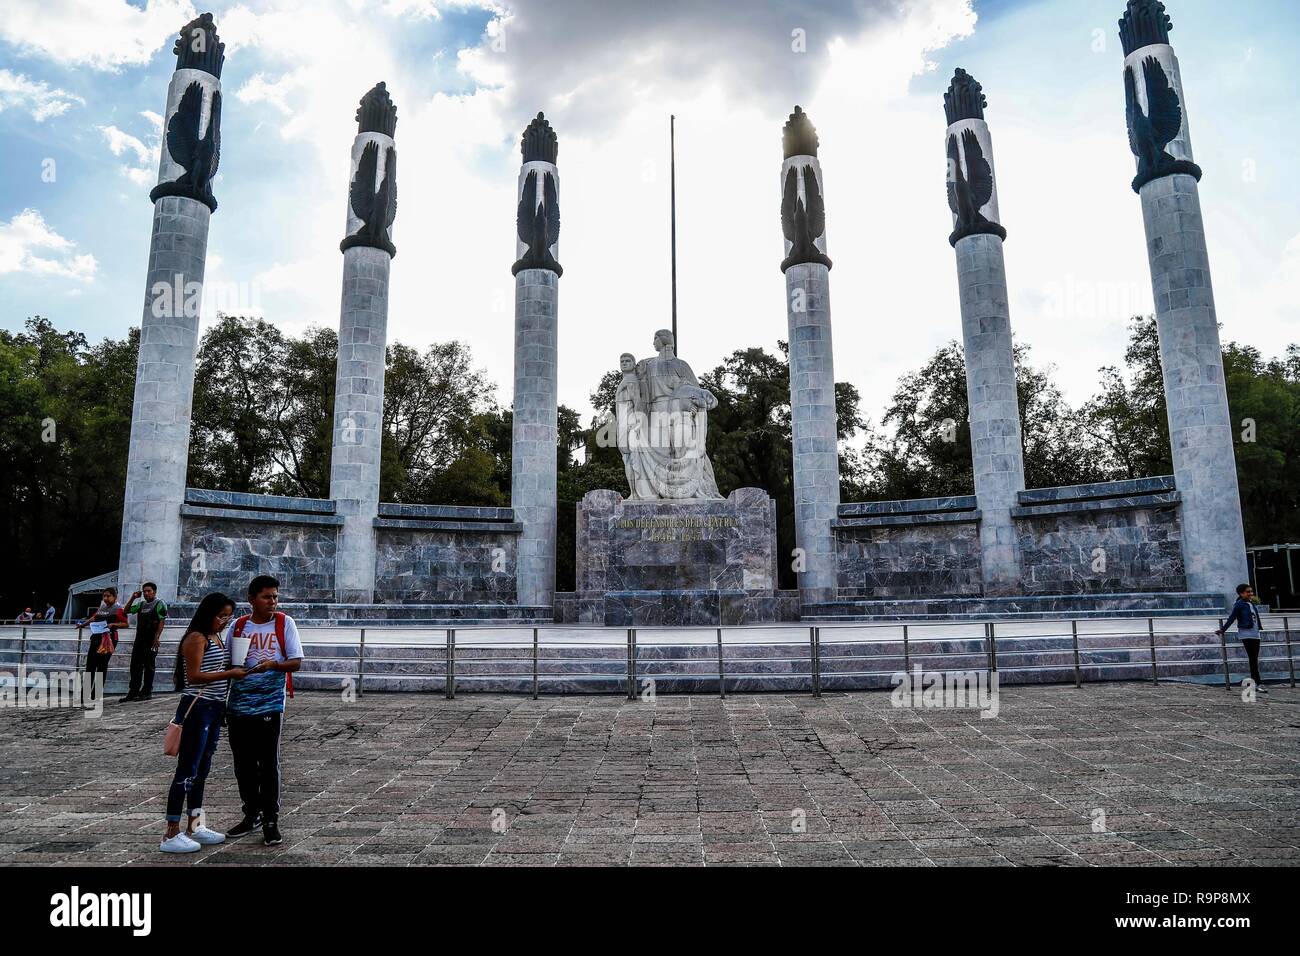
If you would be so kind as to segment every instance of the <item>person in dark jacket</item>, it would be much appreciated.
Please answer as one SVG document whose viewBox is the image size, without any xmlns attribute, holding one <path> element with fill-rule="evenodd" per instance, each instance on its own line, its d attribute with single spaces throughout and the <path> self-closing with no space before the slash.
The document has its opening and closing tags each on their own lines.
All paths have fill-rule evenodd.
<svg viewBox="0 0 1300 956">
<path fill-rule="evenodd" d="M 1225 624 L 1215 634 L 1222 637 L 1235 621 L 1238 629 L 1238 635 L 1248 656 L 1251 675 L 1258 691 L 1266 693 L 1259 670 L 1259 657 L 1262 629 L 1262 620 L 1253 601 L 1254 593 L 1253 588 L 1248 584 L 1241 584 L 1236 589 L 1238 597 Z"/>
</svg>

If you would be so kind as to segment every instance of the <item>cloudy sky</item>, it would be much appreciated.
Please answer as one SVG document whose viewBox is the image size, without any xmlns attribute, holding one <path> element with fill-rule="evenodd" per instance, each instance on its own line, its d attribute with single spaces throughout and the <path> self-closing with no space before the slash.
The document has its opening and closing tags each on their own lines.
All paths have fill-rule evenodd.
<svg viewBox="0 0 1300 956">
<path fill-rule="evenodd" d="M 1098 367 L 1121 361 L 1128 315 L 1152 309 L 1139 204 L 1131 189 L 1116 22 L 1124 0 L 857 0 L 853 3 L 557 0 L 223 0 L 209 4 L 227 48 L 222 158 L 211 234 L 206 309 L 265 316 L 288 332 L 337 323 L 348 162 L 357 98 L 382 78 L 397 102 L 401 180 L 389 336 L 412 345 L 462 338 L 510 402 L 515 183 L 520 130 L 541 109 L 559 132 L 561 189 L 560 401 L 587 410 L 589 391 L 625 350 L 643 356 L 669 317 L 668 114 L 677 113 L 680 354 L 702 371 L 733 350 L 785 338 L 779 209 L 782 123 L 799 102 L 818 128 L 826 187 L 836 374 L 862 390 L 867 414 L 876 419 L 898 377 L 961 332 L 945 195 L 942 93 L 957 65 L 983 82 L 994 139 L 1015 331 L 1076 402 L 1092 392 Z M 197 10 L 185 0 L 5 0 L 0 22 L 0 323 L 15 330 L 33 313 L 96 337 L 121 336 L 140 319 L 161 122 L 175 33 Z M 1300 190 L 1296 189 L 1297 115 L 1292 59 L 1300 44 L 1300 8 L 1292 1 L 1168 0 L 1188 99 L 1223 334 L 1275 355 L 1300 337 Z"/>
</svg>

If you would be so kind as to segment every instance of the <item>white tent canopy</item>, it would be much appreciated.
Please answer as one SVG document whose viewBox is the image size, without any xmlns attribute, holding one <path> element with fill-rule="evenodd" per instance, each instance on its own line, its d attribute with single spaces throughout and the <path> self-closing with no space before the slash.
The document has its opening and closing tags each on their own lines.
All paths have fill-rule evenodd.
<svg viewBox="0 0 1300 956">
<path fill-rule="evenodd" d="M 71 622 L 79 618 L 77 596 L 93 594 L 97 605 L 101 593 L 105 587 L 118 587 L 118 570 L 110 572 L 72 584 L 68 587 L 68 596 L 63 616 L 61 620 L 65 623 Z"/>
</svg>

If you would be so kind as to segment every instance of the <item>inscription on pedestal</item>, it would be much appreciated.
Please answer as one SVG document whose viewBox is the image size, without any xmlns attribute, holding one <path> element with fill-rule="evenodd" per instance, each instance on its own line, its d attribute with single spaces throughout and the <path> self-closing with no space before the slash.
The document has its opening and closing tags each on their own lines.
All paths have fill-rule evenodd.
<svg viewBox="0 0 1300 956">
<path fill-rule="evenodd" d="M 711 531 L 719 529 L 733 529 L 741 527 L 739 518 L 728 516 L 664 516 L 629 519 L 621 519 L 615 522 L 616 530 L 641 530 L 648 531 L 648 535 L 643 539 L 653 542 L 684 541 L 704 541 Z"/>
</svg>

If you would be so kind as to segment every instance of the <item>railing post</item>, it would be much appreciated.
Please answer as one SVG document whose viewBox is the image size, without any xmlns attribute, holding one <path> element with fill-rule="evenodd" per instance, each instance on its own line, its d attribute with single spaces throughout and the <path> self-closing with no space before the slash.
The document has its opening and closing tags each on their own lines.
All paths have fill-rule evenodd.
<svg viewBox="0 0 1300 956">
<path fill-rule="evenodd" d="M 455 629 L 447 628 L 446 633 L 445 691 L 447 700 L 453 700 L 455 692 L 454 687 L 455 647 Z"/>
<path fill-rule="evenodd" d="M 1283 617 L 1284 633 L 1286 642 L 1288 663 L 1290 676 L 1290 687 L 1296 688 L 1295 665 L 1292 649 L 1291 632 L 1289 622 L 1289 617 Z"/>
<path fill-rule="evenodd" d="M 365 652 L 365 646 L 366 628 L 361 628 L 360 633 L 358 665 L 357 698 L 362 697 L 364 692 L 363 688 L 364 680 Z"/>
<path fill-rule="evenodd" d="M 902 628 L 903 632 L 904 668 L 904 674 L 910 674 L 910 661 L 909 638 L 909 626 L 905 623 Z"/>
<path fill-rule="evenodd" d="M 725 678 L 723 652 L 722 630 L 719 626 L 716 632 L 717 639 L 718 663 L 719 695 L 721 699 L 725 699 Z"/>
<path fill-rule="evenodd" d="M 19 660 L 19 674 L 24 673 L 26 653 L 27 633 L 27 628 L 25 625 L 22 629 Z"/>
<path fill-rule="evenodd" d="M 1151 659 L 1153 684 L 1158 685 L 1158 663 L 1154 630 L 1154 618 L 1148 618 L 1148 627 Z"/>
<path fill-rule="evenodd" d="M 988 656 L 988 670 L 991 680 L 991 675 L 997 672 L 996 645 L 996 640 L 993 621 L 985 623 L 987 648 Z"/>
<path fill-rule="evenodd" d="M 810 642 L 813 697 L 821 697 L 819 642 L 819 628 L 813 625 L 810 629 Z"/>
<path fill-rule="evenodd" d="M 1081 672 L 1078 636 L 1077 620 L 1071 620 L 1074 667 L 1076 688 L 1081 688 Z"/>
<path fill-rule="evenodd" d="M 82 632 L 81 627 L 76 627 L 76 647 L 73 671 L 75 673 L 82 670 L 81 644 Z M 176 652 L 179 653 L 179 644 Z"/>
<path fill-rule="evenodd" d="M 534 626 L 533 631 L 532 664 L 533 666 L 532 677 L 532 698 L 537 701 L 539 694 L 539 629 Z"/>
<path fill-rule="evenodd" d="M 1227 692 L 1231 692 L 1231 683 L 1227 648 L 1226 633 L 1223 621 L 1220 619 L 1219 637 L 1220 635 L 1224 680 L 1224 687 Z"/>
<path fill-rule="evenodd" d="M 636 667 L 635 628 L 628 628 L 627 633 L 627 699 L 630 701 L 635 699 L 635 673 Z"/>
</svg>

